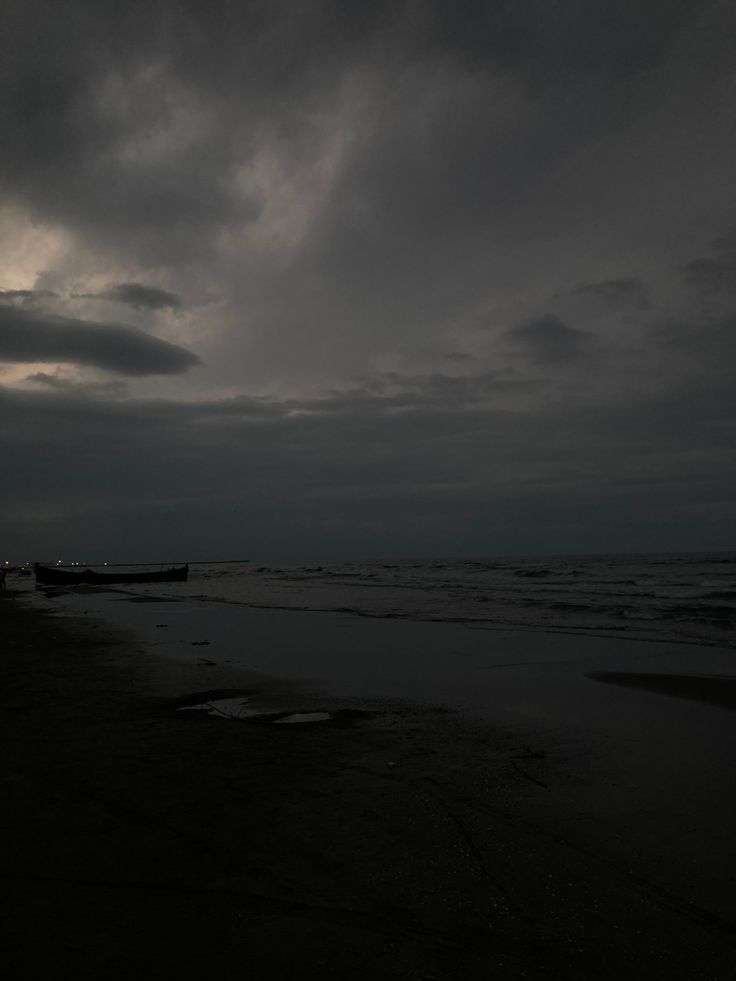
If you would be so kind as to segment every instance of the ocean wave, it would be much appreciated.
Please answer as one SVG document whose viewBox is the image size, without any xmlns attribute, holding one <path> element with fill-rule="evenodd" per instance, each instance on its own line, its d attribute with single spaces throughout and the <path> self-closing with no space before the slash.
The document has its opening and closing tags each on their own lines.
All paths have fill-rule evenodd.
<svg viewBox="0 0 736 981">
<path fill-rule="evenodd" d="M 736 609 L 731 606 L 725 606 L 713 604 L 678 604 L 669 607 L 660 613 L 661 619 L 673 618 L 687 620 L 707 620 L 715 622 L 736 623 Z"/>
<path fill-rule="evenodd" d="M 634 636 L 639 638 L 736 647 L 736 639 L 727 633 L 736 620 L 735 556 L 638 556 L 491 558 L 333 562 L 319 561 L 290 564 L 265 560 L 258 564 L 192 566 L 189 581 L 169 589 L 171 598 L 196 597 L 261 609 L 329 612 L 361 617 L 466 623 L 496 629 L 519 629 Z"/>
</svg>

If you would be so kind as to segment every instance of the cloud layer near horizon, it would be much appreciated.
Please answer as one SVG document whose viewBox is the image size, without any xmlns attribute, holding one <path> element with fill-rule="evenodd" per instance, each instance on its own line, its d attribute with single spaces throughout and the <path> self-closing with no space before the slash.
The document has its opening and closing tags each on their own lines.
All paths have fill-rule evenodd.
<svg viewBox="0 0 736 981">
<path fill-rule="evenodd" d="M 734 7 L 713 0 L 475 3 L 268 3 L 24 4 L 11 0 L 4 15 L 7 35 L 17 39 L 0 63 L 0 186 L 0 383 L 15 419 L 9 459 L 51 481 L 55 471 L 30 420 L 52 404 L 72 421 L 62 430 L 91 502 L 102 479 L 95 454 L 108 452 L 102 421 L 120 436 L 120 461 L 135 458 L 133 418 L 153 476 L 159 459 L 172 456 L 170 496 L 161 482 L 140 498 L 138 521 L 152 530 L 188 475 L 191 502 L 181 514 L 172 504 L 171 535 L 209 525 L 220 498 L 275 501 L 262 537 L 299 526 L 300 548 L 318 554 L 332 513 L 344 553 L 370 546 L 395 551 L 409 512 L 420 527 L 405 549 L 483 551 L 533 549 L 531 527 L 545 549 L 597 547 L 680 544 L 735 545 L 723 452 L 732 434 L 729 366 L 736 357 L 734 141 L 732 123 Z M 120 471 L 116 492 L 100 493 L 100 514 L 125 513 L 137 488 Z M 662 510 L 633 495 L 651 469 L 661 474 Z M 63 515 L 60 495 L 42 534 L 74 526 Z M 291 490 L 318 486 L 320 504 Z M 415 461 L 414 480 L 406 480 L 405 460 Z M 518 504 L 495 511 L 504 493 Z M 675 513 L 689 530 L 677 539 Z M 489 514 L 509 514 L 503 529 Z"/>
<path fill-rule="evenodd" d="M 8 425 L 2 443 L 5 499 L 11 501 L 15 525 L 35 554 L 74 553 L 85 541 L 89 560 L 133 548 L 143 560 L 158 556 L 237 555 L 310 556 L 318 535 L 323 553 L 385 555 L 386 535 L 394 542 L 393 554 L 458 555 L 484 548 L 495 553 L 555 551 L 563 534 L 569 551 L 614 550 L 619 546 L 660 550 L 673 540 L 679 548 L 719 547 L 722 524 L 734 520 L 734 502 L 722 490 L 736 479 L 736 466 L 727 428 L 734 410 L 733 391 L 720 389 L 702 396 L 697 417 L 672 400 L 624 411 L 601 408 L 581 413 L 562 407 L 550 412 L 541 447 L 537 414 L 493 409 L 475 393 L 439 395 L 429 386 L 413 401 L 362 392 L 343 393 L 305 402 L 239 398 L 202 403 L 97 400 L 76 392 L 3 393 L 0 408 Z M 140 543 L 140 527 L 146 527 L 146 542 Z"/>
</svg>

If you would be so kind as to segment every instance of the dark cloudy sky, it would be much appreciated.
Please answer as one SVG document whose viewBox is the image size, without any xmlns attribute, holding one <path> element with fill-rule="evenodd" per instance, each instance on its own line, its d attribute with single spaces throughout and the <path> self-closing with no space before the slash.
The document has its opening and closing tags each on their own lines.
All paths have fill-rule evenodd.
<svg viewBox="0 0 736 981">
<path fill-rule="evenodd" d="M 5 0 L 0 48 L 0 547 L 10 559 L 390 556 L 736 548 L 736 388 L 736 6 L 729 0 L 550 0 L 320 2 L 153 0 L 114 3 Z"/>
</svg>

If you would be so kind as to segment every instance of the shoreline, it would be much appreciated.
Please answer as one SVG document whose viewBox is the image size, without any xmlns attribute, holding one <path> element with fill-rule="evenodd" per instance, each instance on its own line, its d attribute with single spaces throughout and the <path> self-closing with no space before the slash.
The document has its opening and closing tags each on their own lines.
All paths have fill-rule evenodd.
<svg viewBox="0 0 736 981">
<path fill-rule="evenodd" d="M 240 673 L 229 666 L 175 667 L 151 656 L 136 636 L 87 619 L 63 620 L 20 605 L 11 591 L 0 599 L 7 681 L 2 696 L 9 752 L 4 761 L 6 785 L 13 789 L 8 819 L 10 849 L 2 871 L 14 898 L 6 943 L 14 969 L 34 958 L 45 978 L 60 974 L 128 978 L 131 971 L 199 978 L 241 964 L 256 976 L 484 979 L 495 964 L 500 976 L 532 978 L 725 977 L 736 952 L 733 919 L 657 874 L 657 856 L 637 854 L 637 840 L 613 843 L 575 806 L 596 788 L 584 764 L 522 729 L 484 724 L 432 706 L 322 695 L 287 679 Z M 244 690 L 289 709 L 351 709 L 351 723 L 277 726 L 176 712 L 175 698 L 215 689 Z"/>
<path fill-rule="evenodd" d="M 347 613 L 360 617 L 474 625 L 480 629 L 556 633 L 628 640 L 733 648 L 734 600 L 731 577 L 736 553 L 723 552 L 720 558 L 710 552 L 685 555 L 501 557 L 489 560 L 462 559 L 322 562 L 309 564 L 279 561 L 201 564 L 188 582 L 149 589 L 143 583 L 135 591 L 178 599 L 208 599 L 245 606 L 250 609 Z"/>
</svg>

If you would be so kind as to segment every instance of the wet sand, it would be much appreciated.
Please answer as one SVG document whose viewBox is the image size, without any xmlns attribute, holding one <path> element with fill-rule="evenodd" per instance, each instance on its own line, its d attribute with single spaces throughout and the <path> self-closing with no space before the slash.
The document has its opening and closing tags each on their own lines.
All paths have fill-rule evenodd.
<svg viewBox="0 0 736 981">
<path fill-rule="evenodd" d="M 660 693 L 702 702 L 731 710 L 736 710 L 736 678 L 730 677 L 638 672 L 591 672 L 588 676 L 594 680 Z"/>
<path fill-rule="evenodd" d="M 615 791 L 601 803 L 601 775 L 589 771 L 588 758 L 523 728 L 480 723 L 438 706 L 320 695 L 296 682 L 207 662 L 208 649 L 186 667 L 158 657 L 133 634 L 112 630 L 94 619 L 63 620 L 26 609 L 11 592 L 0 598 L 5 673 L 2 689 L 4 832 L 2 871 L 10 911 L 3 924 L 6 975 L 54 978 L 209 977 L 238 971 L 255 978 L 476 979 L 485 978 L 729 978 L 736 955 L 736 930 L 728 901 L 734 887 L 729 856 L 723 855 L 722 891 L 704 897 L 703 881 L 671 866 L 683 846 L 681 823 L 660 823 L 661 852 L 645 847 L 632 822 L 597 822 L 595 814 L 616 802 Z M 331 719 L 313 724 L 274 725 L 270 716 L 228 720 L 181 708 L 198 700 L 240 696 L 274 713 L 329 712 Z"/>
</svg>

